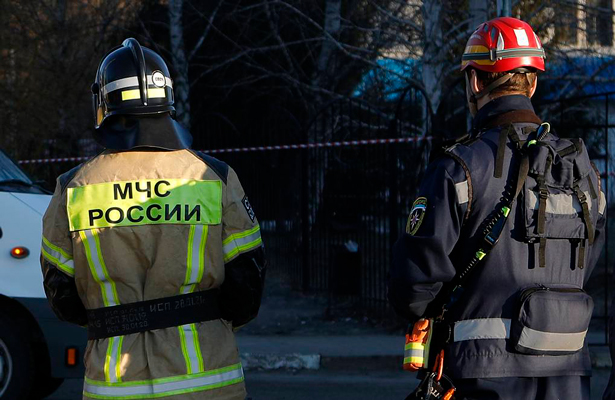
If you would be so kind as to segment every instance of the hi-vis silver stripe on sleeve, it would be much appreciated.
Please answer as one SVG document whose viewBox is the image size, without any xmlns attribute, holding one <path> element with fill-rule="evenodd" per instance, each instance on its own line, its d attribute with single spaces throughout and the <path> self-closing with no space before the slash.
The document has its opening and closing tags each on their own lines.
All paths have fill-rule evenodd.
<svg viewBox="0 0 615 400">
<path fill-rule="evenodd" d="M 462 182 L 455 184 L 455 190 L 456 188 L 458 202 L 460 205 L 463 204 L 468 203 L 469 199 L 469 189 L 468 182 L 467 180 Z"/>
<path fill-rule="evenodd" d="M 122 89 L 129 87 L 139 87 L 139 81 L 137 76 L 133 76 L 116 80 L 108 83 L 101 89 L 104 96 L 114 91 Z M 165 76 L 165 86 L 173 87 L 171 79 Z M 152 75 L 147 75 L 147 79 L 148 85 L 154 85 L 153 82 Z"/>
</svg>

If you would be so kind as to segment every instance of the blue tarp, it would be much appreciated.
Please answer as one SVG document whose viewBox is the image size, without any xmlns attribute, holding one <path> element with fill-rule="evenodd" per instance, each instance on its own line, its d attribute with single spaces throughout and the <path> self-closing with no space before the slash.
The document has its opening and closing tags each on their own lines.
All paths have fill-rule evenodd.
<svg viewBox="0 0 615 400">
<path fill-rule="evenodd" d="M 592 77 L 596 78 L 584 84 L 574 95 L 582 95 L 597 94 L 609 92 L 615 92 L 615 57 L 605 56 L 603 57 L 576 57 L 565 60 L 547 60 L 546 71 L 540 77 L 541 92 L 545 94 L 543 99 L 548 100 L 564 97 L 569 97 L 581 82 L 580 77 Z M 396 101 L 404 90 L 410 84 L 409 77 L 421 81 L 421 69 L 420 60 L 410 59 L 399 60 L 395 59 L 377 59 L 378 68 L 373 68 L 364 75 L 352 94 L 357 98 L 377 89 L 387 101 Z M 613 82 L 605 82 L 605 80 L 613 80 Z"/>
<path fill-rule="evenodd" d="M 408 79 L 403 79 L 420 76 L 420 66 L 416 59 L 381 59 L 376 61 L 379 67 L 372 69 L 365 74 L 353 92 L 353 96 L 358 97 L 362 96 L 374 90 L 379 90 L 387 101 L 394 101 L 399 99 L 399 97 L 409 84 Z"/>
<path fill-rule="evenodd" d="M 579 86 L 579 90 L 574 92 L 574 96 L 597 94 L 611 92 L 615 92 L 615 58 L 610 56 L 602 57 L 578 57 L 562 60 L 551 61 L 547 60 L 546 71 L 541 77 L 540 84 L 546 85 L 548 89 L 543 99 L 552 100 L 573 95 L 573 91 Z M 592 78 L 586 82 L 582 82 L 585 77 Z"/>
</svg>

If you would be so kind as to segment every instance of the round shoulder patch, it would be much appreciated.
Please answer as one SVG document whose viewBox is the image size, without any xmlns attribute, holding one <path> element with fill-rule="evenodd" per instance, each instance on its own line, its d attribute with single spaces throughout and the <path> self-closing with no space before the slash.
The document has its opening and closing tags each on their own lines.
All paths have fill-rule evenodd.
<svg viewBox="0 0 615 400">
<path fill-rule="evenodd" d="M 415 235 L 419 228 L 422 222 L 426 212 L 427 200 L 425 197 L 418 197 L 415 201 L 411 210 L 407 223 L 406 228 L 406 232 L 411 235 Z"/>
</svg>

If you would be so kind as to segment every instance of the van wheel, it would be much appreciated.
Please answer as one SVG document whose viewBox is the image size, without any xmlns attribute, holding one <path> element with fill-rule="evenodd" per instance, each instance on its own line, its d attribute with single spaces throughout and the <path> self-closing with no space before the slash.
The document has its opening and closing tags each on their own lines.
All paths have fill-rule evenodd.
<svg viewBox="0 0 615 400">
<path fill-rule="evenodd" d="M 50 395 L 56 391 L 63 383 L 65 379 L 47 377 L 46 381 L 40 385 L 41 386 L 37 389 L 33 398 L 40 399 Z"/>
<path fill-rule="evenodd" d="M 35 387 L 34 382 L 35 377 L 33 371 L 35 371 L 34 355 L 30 332 L 29 332 L 25 323 L 16 318 L 0 312 L 0 399 L 32 399 L 32 389 Z"/>
</svg>

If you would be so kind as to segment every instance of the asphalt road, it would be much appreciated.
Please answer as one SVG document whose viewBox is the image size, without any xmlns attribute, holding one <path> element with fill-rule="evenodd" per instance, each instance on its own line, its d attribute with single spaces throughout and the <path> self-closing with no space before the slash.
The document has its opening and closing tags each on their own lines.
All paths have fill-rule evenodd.
<svg viewBox="0 0 615 400">
<path fill-rule="evenodd" d="M 363 374 L 359 373 L 343 373 L 320 370 L 321 371 L 303 371 L 295 373 L 288 371 L 266 372 L 246 371 L 246 383 L 250 399 L 255 400 L 306 400 L 321 399 L 325 400 L 394 399 L 404 399 L 410 391 L 412 386 L 416 381 L 403 372 L 391 372 Z M 74 400 L 81 399 L 82 380 L 72 379 L 66 381 L 55 394 L 47 398 L 47 400 Z"/>
<path fill-rule="evenodd" d="M 318 371 L 302 371 L 294 373 L 289 371 L 266 372 L 252 371 L 246 371 L 246 382 L 250 397 L 254 400 L 311 400 L 315 399 L 330 400 L 365 400 L 384 399 L 403 400 L 417 382 L 413 377 L 402 371 L 375 371 L 364 373 L 320 370 Z M 82 380 L 72 379 L 66 381 L 55 394 L 47 398 L 47 400 L 76 400 L 81 399 Z M 609 371 L 605 369 L 595 370 L 592 382 L 592 400 L 599 400 L 609 378 Z"/>
</svg>

